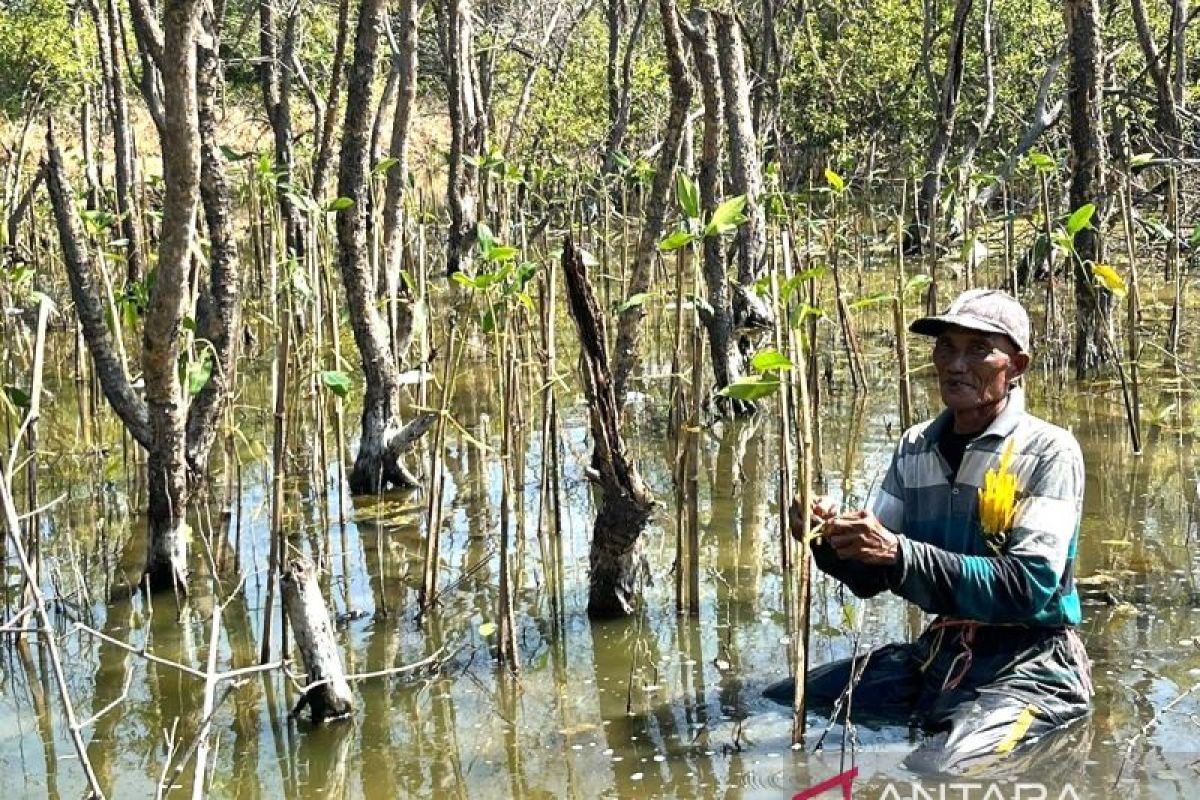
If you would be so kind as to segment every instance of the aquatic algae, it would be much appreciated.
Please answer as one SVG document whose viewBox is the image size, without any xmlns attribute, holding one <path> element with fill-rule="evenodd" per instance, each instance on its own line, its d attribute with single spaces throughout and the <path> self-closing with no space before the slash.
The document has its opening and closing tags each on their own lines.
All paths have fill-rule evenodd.
<svg viewBox="0 0 1200 800">
<path fill-rule="evenodd" d="M 1010 439 L 1002 452 L 998 466 L 985 472 L 984 485 L 979 490 L 979 511 L 981 526 L 989 546 L 998 553 L 1014 523 L 1017 488 L 1017 477 L 1011 469 L 1015 440 Z"/>
</svg>

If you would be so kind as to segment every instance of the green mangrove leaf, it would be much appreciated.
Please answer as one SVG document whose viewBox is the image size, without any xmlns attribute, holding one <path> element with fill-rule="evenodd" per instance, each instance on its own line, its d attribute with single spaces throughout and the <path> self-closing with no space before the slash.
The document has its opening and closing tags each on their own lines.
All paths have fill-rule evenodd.
<svg viewBox="0 0 1200 800">
<path fill-rule="evenodd" d="M 1092 202 L 1082 206 L 1073 212 L 1068 219 L 1065 226 L 1068 233 L 1072 235 L 1076 234 L 1081 231 L 1092 227 L 1091 222 L 1096 210 L 1096 206 Z"/>
<path fill-rule="evenodd" d="M 686 174 L 681 171 L 677 173 L 676 192 L 678 204 L 686 216 L 694 219 L 701 216 L 700 196 L 697 184 Z"/>
<path fill-rule="evenodd" d="M 394 157 L 385 157 L 376 164 L 372 171 L 373 175 L 383 175 L 390 171 L 395 166 L 399 163 L 399 159 Z"/>
<path fill-rule="evenodd" d="M 8 384 L 3 387 L 4 393 L 13 406 L 19 408 L 28 409 L 31 405 L 31 396 L 27 391 L 15 385 Z"/>
<path fill-rule="evenodd" d="M 903 289 L 903 295 L 906 296 L 923 291 L 932 283 L 932 277 L 924 273 L 911 276 L 907 281 Z"/>
<path fill-rule="evenodd" d="M 746 221 L 743 211 L 746 204 L 746 198 L 743 194 L 722 202 L 713 213 L 712 217 L 705 229 L 704 236 L 721 235 L 730 231 Z"/>
<path fill-rule="evenodd" d="M 644 292 L 632 295 L 623 302 L 618 305 L 615 310 L 615 314 L 620 315 L 631 309 L 641 307 L 653 294 Z"/>
<path fill-rule="evenodd" d="M 334 370 L 328 370 L 320 373 L 320 377 L 323 385 L 335 395 L 342 398 L 346 397 L 350 390 L 352 383 L 351 379 L 345 372 Z"/>
<path fill-rule="evenodd" d="M 894 302 L 897 299 L 895 295 L 887 292 L 873 293 L 850 303 L 849 307 L 852 311 L 871 307 L 877 305 Z"/>
<path fill-rule="evenodd" d="M 501 262 L 510 260 L 514 258 L 519 254 L 519 250 L 515 247 L 504 245 L 493 245 L 484 255 L 484 259 L 489 262 Z"/>
<path fill-rule="evenodd" d="M 768 397 L 779 389 L 781 384 L 777 376 L 771 375 L 763 376 L 745 376 L 738 378 L 735 382 L 724 387 L 718 392 L 719 395 L 739 400 L 751 402 Z"/>
<path fill-rule="evenodd" d="M 658 246 L 659 252 L 671 252 L 679 249 L 693 242 L 695 238 L 690 232 L 682 230 L 677 230 L 663 239 Z"/>
<path fill-rule="evenodd" d="M 186 383 L 190 397 L 196 397 L 208 383 L 212 375 L 213 363 L 211 352 L 206 349 L 199 360 L 188 362 L 186 373 Z"/>
<path fill-rule="evenodd" d="M 1037 151 L 1031 151 L 1026 158 L 1029 164 L 1038 172 L 1053 172 L 1057 167 L 1056 161 L 1048 155 Z"/>
<path fill-rule="evenodd" d="M 808 318 L 813 317 L 819 319 L 825 316 L 823 309 L 807 304 L 802 303 L 797 305 L 793 310 L 789 318 L 789 324 L 792 329 L 798 329 Z"/>
<path fill-rule="evenodd" d="M 793 368 L 793 362 L 783 354 L 772 348 L 768 348 L 757 353 L 753 356 L 750 363 L 753 369 L 760 373 L 789 370 Z"/>
</svg>

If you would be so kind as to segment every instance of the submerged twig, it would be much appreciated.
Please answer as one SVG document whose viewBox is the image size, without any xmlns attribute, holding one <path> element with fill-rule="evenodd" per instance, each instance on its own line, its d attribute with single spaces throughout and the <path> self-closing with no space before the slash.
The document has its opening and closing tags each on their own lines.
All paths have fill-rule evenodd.
<svg viewBox="0 0 1200 800">
<path fill-rule="evenodd" d="M 1157 711 L 1128 742 L 1120 765 L 1113 782 L 1114 787 L 1120 780 L 1126 765 L 1132 754 L 1134 748 L 1139 741 L 1144 738 L 1159 721 L 1161 717 L 1193 693 L 1200 688 L 1199 682 L 1178 695 Z"/>
</svg>

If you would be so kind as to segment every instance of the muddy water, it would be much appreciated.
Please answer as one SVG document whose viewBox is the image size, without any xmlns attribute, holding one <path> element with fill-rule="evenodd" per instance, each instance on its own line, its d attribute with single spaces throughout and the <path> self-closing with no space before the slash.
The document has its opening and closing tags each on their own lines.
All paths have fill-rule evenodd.
<svg viewBox="0 0 1200 800">
<path fill-rule="evenodd" d="M 359 681 L 354 719 L 316 729 L 288 715 L 297 698 L 293 683 L 276 671 L 219 691 L 211 760 L 213 797 L 788 797 L 857 763 L 856 796 L 912 796 L 898 762 L 915 741 L 906 728 L 844 730 L 813 715 L 805 751 L 790 748 L 790 713 L 761 699 L 761 688 L 788 673 L 788 602 L 778 560 L 775 418 L 714 428 L 705 438 L 701 471 L 702 599 L 699 619 L 677 619 L 673 609 L 673 517 L 664 423 L 656 405 L 638 411 L 634 451 L 662 506 L 647 545 L 653 576 L 641 614 L 629 621 L 591 625 L 585 617 L 587 545 L 593 505 L 582 470 L 588 459 L 585 408 L 577 391 L 563 395 L 563 532 L 560 544 L 564 613 L 556 620 L 536 529 L 540 457 L 534 423 L 522 434 L 525 489 L 517 556 L 519 679 L 498 679 L 480 626 L 495 619 L 500 472 L 494 449 L 482 452 L 472 440 L 496 443 L 501 422 L 488 418 L 487 372 L 475 369 L 454 409 L 462 428 L 448 435 L 446 522 L 440 583 L 449 588 L 436 615 L 415 617 L 424 517 L 418 496 L 351 501 L 342 495 L 332 446 L 321 464 L 313 420 L 297 417 L 286 509 L 290 544 L 321 562 L 348 671 L 358 674 L 416 662 L 441 651 L 442 670 Z M 1086 596 L 1082 635 L 1095 662 L 1096 713 L 1029 764 L 1018 763 L 1020 780 L 1046 782 L 1054 798 L 1069 784 L 1078 796 L 1193 797 L 1200 782 L 1200 694 L 1179 698 L 1200 681 L 1200 590 L 1197 586 L 1197 462 L 1187 399 L 1159 415 L 1140 458 L 1129 454 L 1117 393 L 1108 385 L 1086 390 L 1035 375 L 1029 391 L 1034 411 L 1076 431 L 1088 464 L 1088 489 L 1078 569 Z M 185 762 L 199 726 L 203 682 L 166 666 L 146 662 L 75 628 L 77 621 L 166 658 L 204 669 L 213 601 L 206 556 L 192 543 L 195 595 L 182 610 L 168 597 L 120 599 L 122 583 L 136 578 L 142 551 L 142 493 L 114 427 L 103 427 L 104 455 L 89 455 L 71 383 L 63 382 L 43 420 L 42 498 L 67 497 L 43 517 L 47 591 L 62 599 L 54 608 L 73 697 L 84 718 L 119 700 L 87 733 L 92 761 L 111 797 L 152 797 L 168 763 Z M 79 797 L 83 784 L 40 651 L 0 644 L 0 768 L 9 797 Z M 245 591 L 226 606 L 219 653 L 222 668 L 245 666 L 258 659 L 266 581 L 269 462 L 257 442 L 269 442 L 265 396 L 245 395 L 237 411 L 242 465 L 228 519 L 213 511 L 240 563 Z M 822 415 L 822 489 L 860 505 L 881 478 L 898 432 L 892 379 L 879 358 L 864 402 L 835 385 Z M 895 597 L 858 602 L 821 577 L 814 588 L 813 664 L 911 635 L 923 621 Z M 170 768 L 171 797 L 191 791 L 192 770 Z M 929 386 L 918 386 L 918 410 L 937 411 Z M 224 592 L 238 582 L 227 570 Z"/>
</svg>

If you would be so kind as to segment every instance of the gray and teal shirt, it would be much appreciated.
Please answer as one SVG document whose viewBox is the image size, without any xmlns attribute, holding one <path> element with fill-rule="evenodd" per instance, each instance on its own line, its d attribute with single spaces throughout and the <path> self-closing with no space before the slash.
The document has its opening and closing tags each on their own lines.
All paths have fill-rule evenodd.
<svg viewBox="0 0 1200 800">
<path fill-rule="evenodd" d="M 945 410 L 937 418 L 909 429 L 900 440 L 885 478 L 874 499 L 872 510 L 885 527 L 901 536 L 899 558 L 894 565 L 878 566 L 839 560 L 828 543 L 818 540 L 813 549 L 818 566 L 846 584 L 858 597 L 869 597 L 888 589 L 930 613 L 980 622 L 1049 626 L 1076 625 L 1080 620 L 1080 603 L 1072 580 L 1084 488 L 1084 465 L 1079 445 L 1071 433 L 1026 413 L 1023 390 L 1014 387 L 1003 411 L 984 432 L 968 444 L 960 467 L 955 475 L 937 447 L 940 434 L 954 424 L 952 412 Z M 1015 452 L 1009 469 L 1018 477 L 1014 523 L 998 554 L 988 547 L 979 520 L 979 491 L 987 471 L 998 466 L 1003 449 L 1013 439 Z"/>
</svg>

